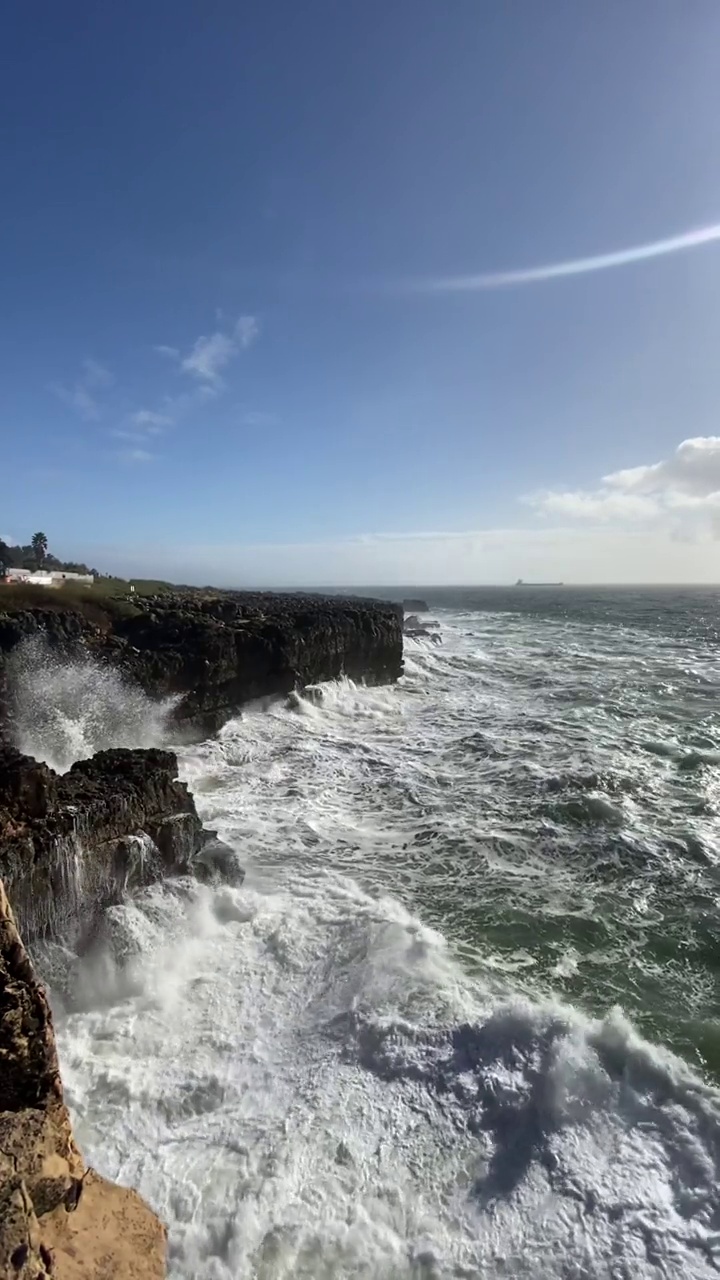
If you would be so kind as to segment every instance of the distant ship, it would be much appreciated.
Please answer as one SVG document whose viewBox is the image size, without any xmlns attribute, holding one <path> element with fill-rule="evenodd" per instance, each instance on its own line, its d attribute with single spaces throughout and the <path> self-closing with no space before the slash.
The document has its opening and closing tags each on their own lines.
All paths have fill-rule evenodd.
<svg viewBox="0 0 720 1280">
<path fill-rule="evenodd" d="M 519 587 L 561 587 L 565 584 L 561 582 L 526 582 L 521 578 L 517 580 L 515 585 Z"/>
</svg>

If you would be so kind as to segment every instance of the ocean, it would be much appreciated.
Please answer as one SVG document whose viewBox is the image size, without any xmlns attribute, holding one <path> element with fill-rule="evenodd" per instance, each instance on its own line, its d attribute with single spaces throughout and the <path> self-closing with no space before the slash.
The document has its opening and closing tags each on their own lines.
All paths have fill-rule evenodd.
<svg viewBox="0 0 720 1280">
<path fill-rule="evenodd" d="M 264 708 L 248 708 L 210 741 L 180 747 L 180 767 L 204 820 L 237 849 L 248 875 L 242 888 L 202 886 L 188 879 L 156 885 L 110 911 L 95 949 L 79 959 L 56 947 L 39 958 L 50 980 L 63 1073 L 79 1144 L 101 1173 L 137 1188 L 169 1225 L 170 1275 L 185 1280 L 533 1278 L 579 1280 L 717 1276 L 720 1265 L 720 649 L 720 592 L 709 590 L 527 588 L 424 592 L 439 638 L 407 639 L 405 676 L 395 688 L 363 688 L 344 680 Z M 163 742 L 163 717 L 132 702 L 133 729 L 123 728 L 118 678 L 96 674 L 99 693 L 73 707 L 67 691 L 88 681 L 55 670 L 44 677 L 43 700 L 52 699 L 54 681 L 64 689 L 61 729 L 23 747 L 60 762 L 129 736 Z"/>
</svg>

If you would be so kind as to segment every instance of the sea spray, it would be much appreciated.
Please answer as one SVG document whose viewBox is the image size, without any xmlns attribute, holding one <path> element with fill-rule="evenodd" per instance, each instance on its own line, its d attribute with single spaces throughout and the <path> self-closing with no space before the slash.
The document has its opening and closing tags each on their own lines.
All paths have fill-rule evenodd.
<svg viewBox="0 0 720 1280">
<path fill-rule="evenodd" d="M 71 657 L 53 650 L 41 636 L 25 640 L 12 654 L 6 665 L 14 744 L 24 753 L 48 764 L 58 772 L 65 772 L 77 760 L 90 757 L 97 751 L 114 747 L 157 747 L 167 743 L 169 718 L 174 704 L 174 699 L 154 700 L 109 665 L 103 665 L 89 655 L 77 654 Z"/>
<path fill-rule="evenodd" d="M 689 771 L 643 746 L 673 737 L 682 752 L 717 750 L 719 669 L 714 637 L 692 657 L 704 680 L 687 675 L 686 638 L 629 626 L 622 601 L 617 625 L 528 615 L 529 601 L 521 614 L 442 615 L 444 645 L 431 651 L 415 647 L 402 684 L 379 692 L 339 682 L 290 705 L 249 710 L 213 739 L 181 749 L 181 767 L 206 819 L 237 849 L 249 871 L 243 888 L 166 881 L 113 910 L 100 952 L 78 962 L 69 1007 L 57 1015 L 62 1065 L 80 1141 L 102 1172 L 139 1188 L 169 1225 L 169 1271 L 181 1280 L 593 1280 L 708 1280 L 718 1269 L 720 1113 L 717 1025 L 717 769 L 710 761 Z M 572 805 L 596 797 L 579 822 Z"/>
</svg>

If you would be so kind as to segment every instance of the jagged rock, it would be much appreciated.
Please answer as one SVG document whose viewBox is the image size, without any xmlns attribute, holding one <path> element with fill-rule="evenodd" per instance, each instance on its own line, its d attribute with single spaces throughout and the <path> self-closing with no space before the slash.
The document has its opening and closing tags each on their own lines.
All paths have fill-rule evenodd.
<svg viewBox="0 0 720 1280">
<path fill-rule="evenodd" d="M 406 613 L 425 613 L 429 612 L 429 606 L 425 600 L 418 598 L 409 598 L 404 600 L 403 601 L 403 608 Z"/>
<path fill-rule="evenodd" d="M 374 684 L 392 682 L 402 674 L 402 606 L 370 600 L 276 594 L 186 591 L 149 597 L 131 596 L 125 600 L 79 606 L 54 600 L 14 611 L 11 594 L 0 599 L 0 705 L 7 723 L 12 709 L 4 674 L 4 660 L 22 640 L 42 633 L 52 649 L 73 652 L 79 647 L 120 668 L 155 699 L 179 694 L 175 720 L 205 734 L 214 731 L 248 700 L 288 694 L 307 685 L 344 676 Z"/>
<path fill-rule="evenodd" d="M 410 634 L 417 630 L 422 629 L 423 624 L 421 622 L 417 614 L 411 614 L 404 620 L 404 632 Z"/>
<path fill-rule="evenodd" d="M 34 1280 L 51 1275 L 55 1280 L 160 1280 L 165 1274 L 166 1234 L 164 1226 L 135 1192 L 113 1185 L 86 1167 L 76 1146 L 63 1097 L 50 1008 L 19 936 L 3 885 L 0 880 L 0 1280 Z"/>
<path fill-rule="evenodd" d="M 422 622 L 416 615 L 412 615 L 404 622 L 404 633 L 415 639 L 430 639 L 434 644 L 442 644 L 442 638 L 439 633 L 439 623 L 433 620 Z"/>
<path fill-rule="evenodd" d="M 237 887 L 243 883 L 245 873 L 234 850 L 219 839 L 210 839 L 196 855 L 193 860 L 193 871 L 196 877 L 204 882 L 222 881 L 227 884 Z"/>
<path fill-rule="evenodd" d="M 193 871 L 193 860 L 210 840 L 218 844 L 216 834 L 203 828 L 187 786 L 177 779 L 177 760 L 173 752 L 117 749 L 101 752 L 88 760 L 78 762 L 63 776 L 6 745 L 0 745 L 0 874 L 13 901 L 18 920 L 25 938 L 61 936 L 73 942 L 92 929 L 104 907 L 120 900 L 125 893 L 166 875 Z M 207 863 L 202 863 L 202 875 L 207 876 Z"/>
<path fill-rule="evenodd" d="M 0 745 L 0 1280 L 12 1275 L 23 1280 L 52 1275 L 59 1280 L 154 1280 L 165 1274 L 165 1229 L 135 1192 L 110 1184 L 86 1167 L 75 1145 L 60 1083 L 50 1009 L 19 937 L 1 880 L 5 881 L 26 939 L 60 936 L 75 943 L 92 933 L 105 907 L 120 900 L 126 892 L 164 875 L 193 870 L 203 879 L 242 882 L 235 853 L 202 827 L 186 787 L 177 780 L 177 760 L 170 751 L 103 751 L 61 775 L 9 747 Z M 371 683 L 392 682 L 402 674 L 402 607 L 365 600 L 210 592 L 181 592 L 145 599 L 74 604 L 53 598 L 16 609 L 9 594 L 0 601 L 0 732 L 7 736 L 9 700 L 5 657 L 27 638 L 42 635 L 53 650 L 73 654 L 79 650 L 118 667 L 156 699 L 177 695 L 176 720 L 196 731 L 211 732 L 248 700 L 282 695 L 344 675 Z"/>
</svg>

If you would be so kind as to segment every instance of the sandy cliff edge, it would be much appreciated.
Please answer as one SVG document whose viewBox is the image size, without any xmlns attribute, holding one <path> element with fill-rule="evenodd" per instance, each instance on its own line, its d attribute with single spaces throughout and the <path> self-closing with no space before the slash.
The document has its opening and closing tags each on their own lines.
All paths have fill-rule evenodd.
<svg viewBox="0 0 720 1280">
<path fill-rule="evenodd" d="M 51 1011 L 16 926 L 4 887 L 0 881 L 0 1279 L 31 1280 L 47 1276 L 61 1280 L 159 1280 L 166 1275 L 166 1228 L 136 1192 L 113 1184 L 87 1168 L 75 1143 L 60 1078 Z"/>
</svg>

